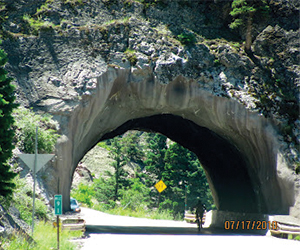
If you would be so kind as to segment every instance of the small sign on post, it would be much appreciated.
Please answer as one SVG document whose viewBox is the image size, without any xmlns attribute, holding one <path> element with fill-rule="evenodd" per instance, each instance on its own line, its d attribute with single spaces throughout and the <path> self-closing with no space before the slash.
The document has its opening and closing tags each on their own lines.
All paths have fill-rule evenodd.
<svg viewBox="0 0 300 250">
<path fill-rule="evenodd" d="M 155 184 L 155 187 L 159 193 L 160 193 L 166 189 L 167 187 L 163 181 L 161 179 L 159 182 Z"/>
<path fill-rule="evenodd" d="M 160 193 L 166 189 L 167 187 L 165 183 L 161 180 L 155 184 L 155 187 L 159 193 Z"/>
<path fill-rule="evenodd" d="M 54 206 L 55 214 L 57 217 L 56 226 L 57 224 L 57 249 L 59 250 L 59 215 L 62 215 L 62 195 L 55 195 L 54 198 Z"/>
<path fill-rule="evenodd" d="M 55 215 L 62 215 L 62 195 L 55 195 L 54 197 L 54 201 Z"/>
<path fill-rule="evenodd" d="M 163 181 L 161 180 L 155 184 L 155 187 L 159 193 L 158 202 L 157 206 L 159 207 L 161 196 L 161 192 L 165 190 L 167 187 Z"/>
</svg>

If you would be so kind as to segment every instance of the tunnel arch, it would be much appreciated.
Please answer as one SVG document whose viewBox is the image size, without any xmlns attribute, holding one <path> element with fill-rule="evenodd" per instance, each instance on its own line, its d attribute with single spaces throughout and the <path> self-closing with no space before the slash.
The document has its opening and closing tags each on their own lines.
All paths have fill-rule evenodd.
<svg viewBox="0 0 300 250">
<path fill-rule="evenodd" d="M 211 189 L 214 194 L 214 200 L 218 209 L 226 211 L 242 211 L 252 213 L 261 213 L 266 210 L 262 196 L 258 197 L 254 191 L 255 182 L 253 184 L 247 169 L 247 163 L 244 158 L 238 150 L 224 139 L 206 128 L 201 127 L 190 121 L 181 117 L 168 114 L 163 114 L 129 120 L 113 131 L 106 134 L 102 137 L 100 141 L 112 138 L 133 129 L 149 132 L 157 132 L 162 134 L 185 147 L 196 154 L 207 175 Z M 238 185 L 239 189 L 235 189 Z"/>
<path fill-rule="evenodd" d="M 277 141 L 277 133 L 271 120 L 264 118 L 258 113 L 249 111 L 240 103 L 227 97 L 218 96 L 206 90 L 198 83 L 181 75 L 177 76 L 167 84 L 162 84 L 158 81 L 150 68 L 138 69 L 121 69 L 109 68 L 106 72 L 97 77 L 94 87 L 85 92 L 77 103 L 65 103 L 58 113 L 52 112 L 60 123 L 62 135 L 58 141 L 56 149 L 55 174 L 60 177 L 58 191 L 65 196 L 63 207 L 66 212 L 69 208 L 69 200 L 73 174 L 78 163 L 88 151 L 100 141 L 131 129 L 138 129 L 159 132 L 174 140 L 195 153 L 206 171 L 208 180 L 217 206 L 220 211 L 227 211 L 239 213 L 266 213 L 287 214 L 290 207 L 294 205 L 294 185 L 292 181 L 281 175 L 282 171 L 290 171 L 284 160 Z"/>
</svg>

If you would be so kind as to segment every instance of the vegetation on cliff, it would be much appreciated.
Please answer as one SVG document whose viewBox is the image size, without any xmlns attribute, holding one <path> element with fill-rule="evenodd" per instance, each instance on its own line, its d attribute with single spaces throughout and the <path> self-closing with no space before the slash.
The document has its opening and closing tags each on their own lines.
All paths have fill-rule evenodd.
<svg viewBox="0 0 300 250">
<path fill-rule="evenodd" d="M 11 171 L 9 166 L 8 161 L 12 156 L 12 151 L 14 147 L 13 143 L 13 139 L 15 132 L 12 126 L 14 122 L 14 119 L 12 115 L 13 109 L 17 107 L 17 105 L 15 102 L 14 87 L 11 83 L 12 79 L 7 77 L 7 71 L 3 68 L 8 59 L 4 51 L 0 49 L 0 174 L 0 196 L 7 197 L 11 195 L 15 186 L 12 179 L 17 175 Z"/>
<path fill-rule="evenodd" d="M 191 61 L 193 60 L 189 55 L 191 47 L 204 43 L 214 55 L 215 68 L 219 68 L 219 73 L 223 66 L 229 67 L 228 59 L 235 58 L 233 51 L 241 58 L 245 55 L 243 51 L 250 52 L 248 56 L 254 65 L 247 65 L 247 69 L 240 67 L 243 72 L 244 79 L 240 79 L 241 83 L 247 87 L 248 95 L 255 98 L 255 109 L 259 110 L 264 116 L 288 120 L 284 122 L 280 122 L 281 132 L 288 143 L 292 142 L 298 144 L 296 136 L 292 136 L 295 130 L 299 103 L 295 81 L 297 74 L 294 68 L 297 58 L 296 52 L 288 47 L 283 45 L 290 42 L 278 40 L 282 34 L 277 35 L 268 43 L 273 45 L 257 48 L 260 41 L 260 36 L 269 25 L 273 27 L 283 27 L 286 31 L 299 29 L 299 23 L 295 21 L 297 14 L 297 5 L 292 1 L 277 0 L 273 1 L 258 0 L 252 1 L 243 0 L 221 1 L 198 1 L 180 0 L 176 1 L 162 0 L 129 0 L 123 1 L 107 0 L 99 1 L 65 0 L 41 0 L 27 5 L 20 1 L 2 1 L 0 10 L 2 15 L 0 30 L 0 36 L 5 40 L 16 41 L 20 38 L 34 38 L 39 39 L 40 34 L 58 38 L 72 38 L 77 31 L 81 38 L 78 44 L 85 48 L 87 52 L 96 57 L 99 53 L 105 59 L 109 65 L 120 66 L 110 61 L 109 51 L 125 53 L 121 61 L 128 60 L 131 66 L 136 66 L 138 61 L 142 40 L 136 46 L 129 42 L 137 35 L 134 29 L 135 24 L 138 20 L 142 23 L 149 22 L 155 30 L 149 30 L 148 34 L 157 32 L 161 34 L 173 53 L 180 50 L 176 41 L 187 47 L 186 57 Z M 225 60 L 221 59 L 225 42 L 232 50 Z M 150 55 L 153 48 L 146 53 L 149 62 L 155 63 L 158 58 L 158 54 Z M 230 63 L 231 68 L 238 67 L 237 61 Z M 177 17 L 168 17 L 171 9 Z M 278 41 L 281 45 L 274 46 L 271 41 Z M 121 40 L 116 34 L 122 34 Z M 100 41 L 98 45 L 93 38 Z M 286 33 L 283 37 L 290 37 Z M 98 40 L 97 33 L 101 34 Z M 164 51 L 163 46 L 159 51 Z M 161 40 L 157 36 L 155 40 Z M 234 98 L 240 98 L 236 94 Z M 89 10 L 94 9 L 95 13 Z M 146 37 L 143 41 L 147 41 Z"/>
<path fill-rule="evenodd" d="M 23 107 L 18 107 L 20 108 L 14 110 L 13 115 L 16 121 L 15 123 L 16 131 L 15 141 L 18 148 L 24 153 L 31 154 L 35 154 L 35 147 L 36 127 L 38 127 L 38 153 L 43 154 L 50 153 L 54 153 L 55 146 L 58 136 L 56 129 L 56 124 L 50 115 L 42 115 L 36 114 L 31 110 L 27 109 Z"/>
<path fill-rule="evenodd" d="M 249 1 L 245 0 L 233 0 L 232 5 L 232 10 L 229 14 L 234 17 L 234 21 L 230 24 L 230 28 L 235 29 L 241 26 L 246 26 L 246 35 L 245 50 L 248 54 L 252 52 L 251 48 L 252 42 L 252 34 L 253 24 L 256 14 L 256 18 L 257 20 L 259 15 L 264 16 L 266 16 L 269 10 L 269 7 L 266 0 L 253 0 Z"/>
</svg>

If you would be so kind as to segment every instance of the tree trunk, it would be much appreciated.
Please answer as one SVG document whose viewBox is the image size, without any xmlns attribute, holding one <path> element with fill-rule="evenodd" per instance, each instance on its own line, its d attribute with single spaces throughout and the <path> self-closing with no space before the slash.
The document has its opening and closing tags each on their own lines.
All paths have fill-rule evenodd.
<svg viewBox="0 0 300 250">
<path fill-rule="evenodd" d="M 253 17 L 253 13 L 250 13 L 247 21 L 246 39 L 245 44 L 245 52 L 248 54 L 252 54 L 251 46 L 252 44 L 252 31 Z"/>
<path fill-rule="evenodd" d="M 116 171 L 115 174 L 115 182 L 116 180 L 115 186 L 115 190 L 114 201 L 116 201 L 118 197 L 119 182 L 120 170 L 120 159 L 117 159 L 117 163 L 115 171 Z"/>
</svg>

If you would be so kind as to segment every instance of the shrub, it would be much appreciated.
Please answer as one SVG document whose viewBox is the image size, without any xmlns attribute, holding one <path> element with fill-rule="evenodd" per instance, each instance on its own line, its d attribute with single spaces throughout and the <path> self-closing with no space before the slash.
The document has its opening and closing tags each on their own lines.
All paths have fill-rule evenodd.
<svg viewBox="0 0 300 250">
<path fill-rule="evenodd" d="M 179 35 L 178 36 L 178 40 L 184 45 L 190 45 L 195 44 L 196 40 L 195 36 L 193 35 L 195 34 L 189 33 L 184 33 L 186 32 L 182 33 Z"/>
<path fill-rule="evenodd" d="M 135 178 L 134 180 L 133 178 L 133 183 L 129 189 L 125 190 L 124 189 L 120 191 L 121 195 L 121 199 L 120 202 L 122 207 L 137 211 L 139 209 L 144 208 L 149 206 L 150 200 L 150 189 L 146 187 L 143 183 L 141 183 L 139 179 Z"/>
<path fill-rule="evenodd" d="M 106 179 L 102 177 L 97 178 L 99 179 L 94 179 L 94 183 L 93 187 L 95 191 L 95 197 L 98 202 L 107 205 L 103 205 L 103 208 L 108 209 L 114 207 L 115 203 L 116 202 L 113 202 L 114 197 L 115 183 L 115 179 L 110 177 Z"/>
<path fill-rule="evenodd" d="M 17 130 L 16 135 L 16 139 L 19 149 L 25 153 L 34 153 L 35 149 L 35 142 L 36 126 L 39 126 L 38 133 L 38 153 L 52 153 L 58 137 L 55 130 L 51 128 L 54 127 L 54 122 L 48 114 L 43 116 L 35 114 L 34 112 L 23 107 L 19 107 L 19 108 L 15 110 L 13 115 L 15 116 Z"/>
<path fill-rule="evenodd" d="M 89 207 L 92 207 L 93 205 L 93 204 L 92 200 L 95 194 L 95 192 L 93 186 L 85 185 L 87 184 L 80 183 L 77 189 L 73 189 L 72 192 L 72 197 L 73 197 L 80 202 L 84 203 L 85 204 Z"/>
<path fill-rule="evenodd" d="M 295 240 L 300 241 L 300 235 L 296 235 L 290 234 L 288 235 L 288 239 L 293 240 Z"/>
<path fill-rule="evenodd" d="M 125 52 L 124 51 L 126 57 L 130 63 L 132 67 L 133 66 L 136 65 L 136 64 L 138 60 L 136 54 L 136 52 L 135 51 L 128 48 Z"/>
<path fill-rule="evenodd" d="M 96 145 L 109 151 L 110 151 L 110 146 L 108 145 L 107 144 L 105 141 L 102 141 L 100 142 Z"/>
<path fill-rule="evenodd" d="M 25 14 L 23 17 L 23 21 L 29 25 L 32 30 L 32 31 L 36 36 L 38 33 L 38 31 L 43 30 L 47 30 L 55 28 L 55 24 L 51 22 L 47 21 L 43 21 L 39 16 L 38 20 L 35 19 L 30 16 L 31 15 Z"/>
<path fill-rule="evenodd" d="M 31 224 L 32 220 L 32 208 L 33 210 L 32 203 L 33 203 L 32 196 L 32 187 L 29 186 L 24 179 L 20 179 L 19 177 L 16 177 L 15 181 L 16 187 L 13 198 L 12 203 L 19 211 L 20 213 L 20 218 L 26 222 L 27 224 Z M 46 205 L 45 205 L 43 201 L 36 197 L 35 202 L 35 217 L 38 219 L 44 220 L 48 220 L 49 218 L 48 209 Z"/>
</svg>

